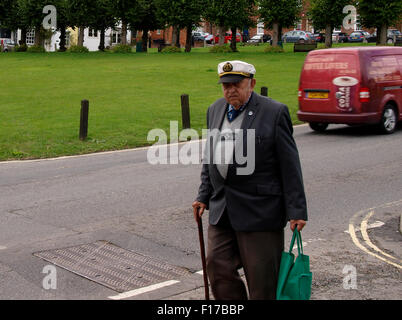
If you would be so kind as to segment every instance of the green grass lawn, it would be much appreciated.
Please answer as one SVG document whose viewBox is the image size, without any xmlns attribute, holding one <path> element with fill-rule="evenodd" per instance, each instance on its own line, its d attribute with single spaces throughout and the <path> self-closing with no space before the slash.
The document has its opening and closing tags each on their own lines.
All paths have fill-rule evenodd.
<svg viewBox="0 0 402 320">
<path fill-rule="evenodd" d="M 292 45 L 287 44 L 285 53 L 263 53 L 264 46 L 239 46 L 239 53 L 211 54 L 204 48 L 193 49 L 191 53 L 171 54 L 162 54 L 153 49 L 146 53 L 119 54 L 105 53 L 74 54 L 70 53 L 49 53 L 43 54 L 21 53 L 0 53 L 0 160 L 43 158 L 136 147 L 150 144 L 147 140 L 147 134 L 151 129 L 160 128 L 169 132 L 170 121 L 178 121 L 181 128 L 181 115 L 180 96 L 185 93 L 190 95 L 191 126 L 201 134 L 201 129 L 205 127 L 206 111 L 209 105 L 222 96 L 221 88 L 217 83 L 217 64 L 224 60 L 244 60 L 256 65 L 257 93 L 263 85 L 269 87 L 269 96 L 288 105 L 294 122 L 297 123 L 297 93 L 299 76 L 306 53 L 292 53 Z M 88 139 L 84 142 L 78 140 L 80 111 L 80 103 L 81 99 L 88 99 L 90 103 Z"/>
</svg>

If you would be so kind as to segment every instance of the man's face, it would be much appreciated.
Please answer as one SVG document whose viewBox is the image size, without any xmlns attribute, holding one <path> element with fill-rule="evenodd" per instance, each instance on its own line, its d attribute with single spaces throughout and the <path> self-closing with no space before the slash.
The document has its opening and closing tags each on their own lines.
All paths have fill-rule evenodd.
<svg viewBox="0 0 402 320">
<path fill-rule="evenodd" d="M 222 83 L 222 87 L 224 96 L 227 102 L 237 108 L 241 106 L 246 103 L 253 90 L 255 86 L 256 80 L 246 78 L 241 81 L 236 83 Z"/>
</svg>

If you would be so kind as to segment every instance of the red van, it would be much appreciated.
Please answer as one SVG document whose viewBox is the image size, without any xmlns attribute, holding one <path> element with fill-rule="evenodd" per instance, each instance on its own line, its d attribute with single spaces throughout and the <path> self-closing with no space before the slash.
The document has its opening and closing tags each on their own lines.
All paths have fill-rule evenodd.
<svg viewBox="0 0 402 320">
<path fill-rule="evenodd" d="M 299 104 L 298 119 L 308 123 L 314 131 L 324 131 L 330 123 L 345 124 L 378 124 L 382 132 L 389 134 L 394 132 L 398 121 L 402 119 L 402 47 L 355 47 L 351 48 L 323 49 L 311 51 L 307 56 L 301 73 L 299 85 Z"/>
</svg>

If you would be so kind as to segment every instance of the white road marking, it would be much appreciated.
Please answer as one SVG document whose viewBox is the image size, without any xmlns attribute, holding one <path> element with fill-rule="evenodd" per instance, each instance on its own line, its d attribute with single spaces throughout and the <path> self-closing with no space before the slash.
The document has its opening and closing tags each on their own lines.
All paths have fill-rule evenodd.
<svg viewBox="0 0 402 320">
<path fill-rule="evenodd" d="M 4 250 L 8 248 L 4 246 L 2 246 L 0 245 L 0 250 Z"/>
<path fill-rule="evenodd" d="M 367 225 L 366 227 L 367 231 L 369 229 L 377 228 L 380 227 L 384 225 L 384 222 L 380 221 L 374 221 L 376 222 Z M 361 229 L 362 228 L 359 227 L 355 228 L 356 233 L 357 231 L 361 231 Z M 349 230 L 346 230 L 343 232 L 348 233 L 349 233 Z"/>
<path fill-rule="evenodd" d="M 120 300 L 132 297 L 141 294 L 159 289 L 165 287 L 181 282 L 176 280 L 175 280 L 172 280 L 168 281 L 156 284 L 141 288 L 122 293 L 118 295 L 108 297 L 109 299 L 116 300 Z"/>
<path fill-rule="evenodd" d="M 76 158 L 94 156 L 112 154 L 117 153 L 146 150 L 150 149 L 153 145 L 142 147 L 128 149 L 99 152 L 92 153 L 79 155 L 63 156 L 52 158 L 39 159 L 25 160 L 18 160 L 0 161 L 0 165 L 4 164 L 17 163 L 32 163 L 46 161 L 51 161 L 67 159 L 72 159 Z M 206 141 L 206 139 L 201 139 L 197 140 L 193 140 L 168 144 L 164 146 L 174 146 L 189 143 L 202 143 Z M 307 124 L 301 124 L 299 125 L 294 125 L 293 128 L 309 126 Z M 158 147 L 162 147 L 165 145 L 158 145 Z"/>
</svg>

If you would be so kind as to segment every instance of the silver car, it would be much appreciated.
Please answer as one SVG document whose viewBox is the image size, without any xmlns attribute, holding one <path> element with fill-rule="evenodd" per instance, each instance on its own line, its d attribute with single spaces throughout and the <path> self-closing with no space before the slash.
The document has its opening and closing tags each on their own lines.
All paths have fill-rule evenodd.
<svg viewBox="0 0 402 320">
<path fill-rule="evenodd" d="M 299 30 L 293 30 L 295 31 L 290 31 L 284 34 L 282 38 L 282 40 L 283 42 L 292 43 L 298 42 L 299 40 L 303 40 L 307 41 L 312 39 L 312 34 L 308 32 Z"/>
<path fill-rule="evenodd" d="M 15 49 L 15 43 L 10 39 L 4 39 L 2 44 L 1 47 L 3 52 L 7 52 L 14 51 Z"/>
</svg>

